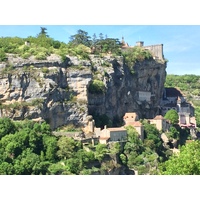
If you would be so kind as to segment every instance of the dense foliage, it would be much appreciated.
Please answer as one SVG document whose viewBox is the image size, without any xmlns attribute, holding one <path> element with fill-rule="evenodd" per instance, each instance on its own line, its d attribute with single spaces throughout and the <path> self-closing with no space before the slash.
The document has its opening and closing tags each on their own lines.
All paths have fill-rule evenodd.
<svg viewBox="0 0 200 200">
<path fill-rule="evenodd" d="M 128 136 L 128 140 L 124 146 L 124 150 L 120 155 L 121 161 L 125 164 L 130 168 L 138 171 L 138 174 L 156 174 L 159 163 L 165 160 L 166 160 L 166 153 L 167 149 L 163 148 L 163 147 L 159 132 L 154 125 L 149 124 L 145 119 L 142 123 L 143 123 L 145 134 L 144 141 L 141 140 L 137 132 L 134 127 L 130 126 L 127 127 Z"/>
<path fill-rule="evenodd" d="M 151 59 L 152 57 L 152 53 L 151 55 L 150 51 L 146 50 L 141 47 L 135 47 L 128 49 L 121 54 L 124 56 L 125 62 L 129 68 L 132 74 L 134 74 L 134 64 L 138 61 L 144 61 L 146 59 Z"/>
<path fill-rule="evenodd" d="M 192 142 L 182 146 L 180 149 L 180 153 L 173 154 L 168 161 L 167 161 L 161 165 L 160 166 L 160 173 L 164 175 L 200 175 L 200 150 L 199 152 L 200 145 L 200 141 L 198 140 L 196 141 L 192 141 Z"/>
<path fill-rule="evenodd" d="M 93 94 L 102 94 L 105 92 L 105 88 L 106 89 L 104 84 L 103 81 L 99 80 L 95 80 L 95 79 L 89 84 L 89 88 L 88 88 L 90 93 Z"/>
<path fill-rule="evenodd" d="M 154 174 L 160 161 L 160 157 L 163 150 L 160 138 L 159 133 L 153 125 L 143 122 L 146 134 L 144 142 L 140 139 L 136 129 L 132 127 L 127 127 L 128 136 L 128 140 L 123 149 L 119 142 L 108 145 L 103 144 L 89 145 L 86 149 L 79 141 L 63 136 L 53 136 L 49 125 L 45 122 L 40 124 L 28 120 L 17 122 L 13 121 L 8 118 L 0 118 L 0 131 L 1 135 L 0 142 L 0 174 L 14 174 L 18 175 L 39 174 L 43 175 L 54 174 L 90 174 L 96 172 L 100 174 L 105 174 L 105 171 L 114 168 L 116 164 L 110 161 L 104 159 L 106 155 L 119 155 L 122 165 L 127 166 L 131 169 L 139 170 L 139 174 Z M 97 168 L 94 163 L 99 163 Z"/>
<path fill-rule="evenodd" d="M 18 55 L 25 59 L 30 58 L 28 57 L 33 56 L 39 60 L 43 60 L 47 58 L 51 54 L 55 54 L 60 55 L 64 60 L 66 55 L 73 56 L 77 56 L 82 59 L 89 59 L 88 55 L 92 53 L 92 54 L 103 55 L 110 53 L 114 55 L 122 55 L 124 56 L 128 66 L 134 64 L 135 61 L 140 61 L 146 59 L 148 59 L 152 57 L 149 51 L 143 49 L 138 47 L 132 49 L 127 51 L 127 53 L 123 52 L 121 48 L 122 44 L 119 39 L 115 38 L 104 37 L 102 33 L 100 33 L 98 38 L 94 32 L 93 37 L 89 36 L 87 32 L 83 30 L 79 29 L 76 34 L 70 36 L 68 43 L 61 42 L 52 38 L 48 34 L 46 27 L 40 27 L 40 31 L 35 37 L 31 36 L 26 38 L 12 37 L 0 37 L 0 61 L 7 61 L 7 53 L 17 54 Z"/>
<path fill-rule="evenodd" d="M 173 125 L 178 123 L 179 121 L 179 116 L 176 110 L 172 109 L 171 109 L 167 111 L 164 117 L 165 119 L 169 120 L 172 125 L 173 123 Z"/>
<path fill-rule="evenodd" d="M 0 145 L 0 174 L 78 174 L 84 169 L 86 164 L 92 160 L 95 160 L 95 156 L 94 152 L 88 152 L 83 149 L 80 143 L 76 141 L 71 138 L 63 137 L 57 137 L 51 134 L 50 128 L 48 124 L 44 122 L 41 124 L 35 123 L 27 120 L 19 122 L 14 122 L 7 118 L 0 118 L 0 130 L 1 134 Z"/>
<path fill-rule="evenodd" d="M 170 74 L 166 76 L 165 87 L 173 87 L 178 88 L 183 92 L 189 97 L 189 95 L 200 96 L 200 90 L 199 86 L 200 80 L 200 76 L 191 74 L 190 76 L 189 74 L 183 75 L 176 75 Z"/>
</svg>

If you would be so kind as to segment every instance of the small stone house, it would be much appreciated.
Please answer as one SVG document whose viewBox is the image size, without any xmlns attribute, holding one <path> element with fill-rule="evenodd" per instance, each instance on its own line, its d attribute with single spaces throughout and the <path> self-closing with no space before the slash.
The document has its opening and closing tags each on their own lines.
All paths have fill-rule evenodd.
<svg viewBox="0 0 200 200">
<path fill-rule="evenodd" d="M 123 118 L 123 119 L 125 123 L 124 127 L 125 125 L 125 127 L 130 125 L 134 127 L 138 133 L 142 141 L 143 139 L 144 141 L 144 128 L 141 122 L 139 122 L 139 118 L 137 114 L 138 113 L 132 112 L 134 113 L 125 113 L 124 117 Z"/>
<path fill-rule="evenodd" d="M 123 141 L 127 140 L 127 130 L 123 127 L 121 127 L 107 128 L 105 125 L 104 129 L 101 130 L 100 138 L 99 139 L 100 143 L 107 143 L 109 140 L 109 142 L 118 141 Z"/>
<path fill-rule="evenodd" d="M 151 124 L 155 124 L 157 129 L 160 131 L 164 131 L 164 132 L 169 130 L 169 126 L 170 126 L 169 122 L 165 119 L 164 118 L 162 115 L 157 115 L 155 118 L 151 119 L 149 119 L 150 123 Z"/>
</svg>

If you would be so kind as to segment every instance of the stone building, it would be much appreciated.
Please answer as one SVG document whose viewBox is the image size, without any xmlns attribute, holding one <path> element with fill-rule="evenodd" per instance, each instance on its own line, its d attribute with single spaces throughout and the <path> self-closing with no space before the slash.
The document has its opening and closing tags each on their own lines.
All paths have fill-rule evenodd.
<svg viewBox="0 0 200 200">
<path fill-rule="evenodd" d="M 138 133 L 141 140 L 144 140 L 144 128 L 142 124 L 139 120 L 139 118 L 137 114 L 138 113 L 132 112 L 134 113 L 125 113 L 124 117 L 123 118 L 123 119 L 125 123 L 124 127 L 129 126 L 129 125 L 134 127 Z"/>
<path fill-rule="evenodd" d="M 181 92 L 181 91 L 176 88 L 164 88 L 163 95 L 163 97 L 161 101 L 161 114 L 164 116 L 168 110 L 172 109 L 176 110 L 179 116 L 179 125 L 182 127 L 188 126 L 193 126 L 193 124 L 194 124 L 196 128 L 196 121 L 194 115 L 194 109 L 192 105 L 186 101 L 186 99 L 182 93 Z"/>
<path fill-rule="evenodd" d="M 137 41 L 136 44 L 136 46 L 143 48 L 143 49 L 148 50 L 150 51 L 154 59 L 164 60 L 163 49 L 163 44 L 159 44 L 153 45 L 144 46 L 144 42 L 142 41 Z M 122 45 L 122 49 L 125 49 L 123 50 L 127 49 L 135 47 L 135 46 L 129 46 L 128 43 L 125 42 L 124 37 L 122 37 L 122 42 L 121 40 Z"/>
<path fill-rule="evenodd" d="M 100 143 L 107 143 L 109 140 L 109 142 L 120 141 L 126 141 L 127 139 L 127 130 L 123 127 L 117 127 L 111 128 L 107 128 L 107 126 L 104 126 L 104 129 L 101 130 L 100 138 L 99 139 Z"/>
<path fill-rule="evenodd" d="M 165 132 L 169 130 L 170 124 L 166 119 L 163 119 L 165 118 L 161 115 L 157 115 L 155 118 L 151 119 L 149 119 L 150 124 L 155 124 L 156 128 L 160 131 L 164 131 Z"/>
<path fill-rule="evenodd" d="M 95 139 L 98 138 L 99 142 L 99 143 L 106 144 L 109 142 L 122 141 L 126 141 L 127 139 L 127 130 L 123 127 L 117 127 L 107 128 L 106 124 L 104 127 L 105 128 L 101 130 L 101 128 L 95 127 L 95 122 L 92 116 L 90 114 L 86 119 L 86 126 L 81 130 L 83 131 L 86 138 L 91 138 Z"/>
<path fill-rule="evenodd" d="M 151 92 L 145 91 L 138 91 L 138 100 L 141 101 L 145 101 L 150 102 L 151 100 Z"/>
</svg>

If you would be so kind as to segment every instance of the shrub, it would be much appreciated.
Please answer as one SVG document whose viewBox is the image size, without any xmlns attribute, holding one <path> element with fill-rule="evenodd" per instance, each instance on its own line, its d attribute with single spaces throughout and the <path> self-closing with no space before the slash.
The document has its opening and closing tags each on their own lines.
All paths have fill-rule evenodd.
<svg viewBox="0 0 200 200">
<path fill-rule="evenodd" d="M 0 63 L 2 61 L 6 61 L 7 59 L 6 54 L 3 49 L 0 49 Z"/>
<path fill-rule="evenodd" d="M 32 55 L 28 52 L 26 52 L 20 56 L 25 59 L 26 59 L 30 57 Z"/>
<path fill-rule="evenodd" d="M 150 51 L 144 49 L 140 47 L 133 47 L 135 48 L 128 49 L 125 51 L 124 51 L 122 55 L 124 56 L 125 62 L 128 66 L 130 68 L 138 61 L 143 61 L 143 60 L 152 58 L 152 56 L 150 52 Z"/>
<path fill-rule="evenodd" d="M 88 47 L 84 45 L 80 44 L 76 47 L 74 48 L 76 49 L 74 49 L 76 53 L 76 55 L 80 57 L 80 59 L 89 59 L 89 54 L 91 53 L 91 49 Z"/>
<path fill-rule="evenodd" d="M 46 67 L 42 67 L 42 69 L 41 69 L 43 73 L 49 73 L 49 69 Z"/>
<path fill-rule="evenodd" d="M 99 80 L 94 80 L 90 83 L 89 88 L 89 92 L 92 94 L 102 94 L 105 92 L 105 88 L 106 89 L 104 84 L 103 81 Z"/>
<path fill-rule="evenodd" d="M 38 52 L 36 56 L 35 54 L 35 58 L 39 60 L 45 60 L 46 58 L 46 54 L 43 52 Z"/>
</svg>

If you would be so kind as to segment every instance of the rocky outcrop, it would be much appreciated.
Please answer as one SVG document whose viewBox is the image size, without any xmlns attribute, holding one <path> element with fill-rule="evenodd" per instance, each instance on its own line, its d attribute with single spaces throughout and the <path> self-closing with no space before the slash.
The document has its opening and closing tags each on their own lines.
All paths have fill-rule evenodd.
<svg viewBox="0 0 200 200">
<path fill-rule="evenodd" d="M 104 71 L 105 76 L 98 76 L 105 82 L 106 90 L 104 94 L 97 95 L 95 94 L 89 94 L 88 99 L 88 105 L 89 113 L 92 114 L 94 113 L 105 114 L 112 118 L 115 116 L 121 117 L 127 112 L 137 112 L 140 118 L 152 118 L 159 113 L 159 107 L 165 80 L 166 76 L 166 67 L 165 63 L 159 62 L 155 60 L 146 60 L 141 62 L 137 62 L 134 67 L 134 73 L 130 73 L 130 69 L 124 64 L 122 56 L 115 58 L 109 58 L 105 61 L 110 62 L 111 66 L 103 69 L 100 67 L 96 69 L 99 73 L 100 72 Z"/>
<path fill-rule="evenodd" d="M 105 114 L 112 119 L 116 116 L 121 117 L 127 112 L 137 112 L 140 117 L 154 117 L 159 111 L 159 103 L 164 85 L 166 75 L 165 71 L 166 67 L 165 63 L 158 62 L 154 60 L 146 60 L 141 62 L 137 62 L 134 67 L 134 73 L 131 73 L 129 67 L 125 65 L 123 57 L 106 56 L 102 58 L 91 54 L 90 60 L 80 60 L 76 57 L 67 56 L 66 60 L 62 61 L 59 56 L 53 55 L 49 56 L 47 60 L 39 61 L 32 58 L 28 59 L 16 58 L 17 57 L 9 54 L 7 63 L 0 63 L 0 117 L 6 116 L 16 120 L 22 120 L 26 118 L 31 119 L 36 119 L 40 118 L 47 121 L 53 129 L 63 125 L 72 124 L 79 126 L 84 126 L 87 115 L 96 113 L 100 115 Z M 99 94 L 91 94 L 88 88 L 92 80 L 102 80 L 105 86 L 104 92 Z M 146 101 L 144 95 L 148 96 Z M 139 92 L 147 92 L 141 94 Z"/>
</svg>

